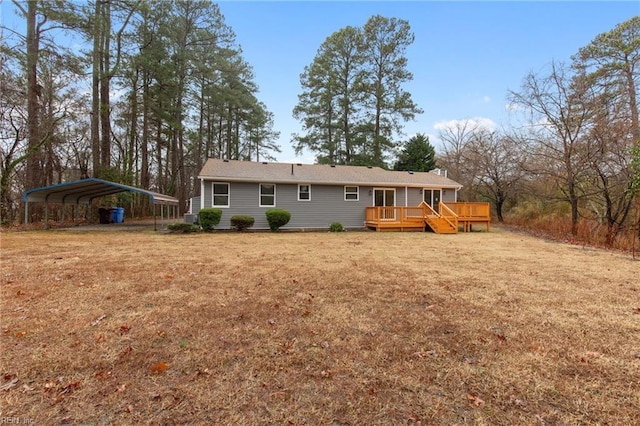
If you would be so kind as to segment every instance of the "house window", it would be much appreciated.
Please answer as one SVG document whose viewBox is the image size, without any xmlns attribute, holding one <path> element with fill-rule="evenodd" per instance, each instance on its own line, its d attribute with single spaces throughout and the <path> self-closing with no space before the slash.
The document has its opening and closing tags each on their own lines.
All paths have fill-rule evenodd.
<svg viewBox="0 0 640 426">
<path fill-rule="evenodd" d="M 229 207 L 229 183 L 213 183 L 213 187 L 212 189 L 213 193 L 212 200 L 212 205 L 215 207 Z"/>
<path fill-rule="evenodd" d="M 259 205 L 261 207 L 275 207 L 275 184 L 260 184 Z"/>
<path fill-rule="evenodd" d="M 298 185 L 298 201 L 310 201 L 311 199 L 310 185 Z"/>
<path fill-rule="evenodd" d="M 344 200 L 347 201 L 358 201 L 359 199 L 359 187 L 357 186 L 345 186 L 344 189 Z"/>
</svg>

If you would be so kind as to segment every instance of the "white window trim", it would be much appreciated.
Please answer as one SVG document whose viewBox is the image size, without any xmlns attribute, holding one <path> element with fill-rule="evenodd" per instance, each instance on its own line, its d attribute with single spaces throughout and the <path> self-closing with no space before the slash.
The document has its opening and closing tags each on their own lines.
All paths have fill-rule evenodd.
<svg viewBox="0 0 640 426">
<path fill-rule="evenodd" d="M 344 188 L 344 201 L 352 202 L 356 202 L 359 201 L 359 186 L 355 185 L 345 185 Z M 348 186 L 350 188 L 356 188 L 355 195 L 356 193 L 356 198 L 354 199 L 348 199 L 347 196 L 347 190 Z M 354 192 L 350 192 L 349 194 L 354 194 Z"/>
<path fill-rule="evenodd" d="M 311 185 L 309 184 L 298 184 L 298 188 L 297 199 L 299 201 L 306 202 L 311 201 Z M 301 199 L 300 196 L 300 190 L 301 186 L 307 186 L 308 188 L 309 199 Z"/>
<path fill-rule="evenodd" d="M 394 205 L 392 206 L 386 206 L 386 205 L 383 207 L 396 207 L 397 205 L 397 193 L 396 188 L 380 187 L 376 187 L 372 188 L 373 193 L 372 202 L 372 206 L 376 207 L 375 206 L 375 191 L 379 190 L 384 191 L 389 191 L 389 190 L 393 191 L 394 195 L 393 194 L 394 201 Z"/>
<path fill-rule="evenodd" d="M 440 194 L 440 201 L 442 201 L 443 193 L 443 189 L 441 188 L 436 188 L 426 187 L 428 188 L 423 188 L 423 192 L 422 197 L 423 201 L 428 202 L 426 203 L 433 207 L 434 192 L 439 190 Z M 431 200 L 429 201 L 424 200 L 426 190 L 427 191 L 431 191 Z"/>
<path fill-rule="evenodd" d="M 230 206 L 230 183 L 226 182 L 212 182 L 211 189 L 212 193 L 211 204 L 213 208 L 229 208 Z M 216 183 L 217 184 L 222 184 L 227 185 L 227 204 L 225 205 L 215 205 L 214 203 L 215 195 L 214 191 Z"/>
<path fill-rule="evenodd" d="M 276 207 L 276 184 L 266 183 L 259 183 L 259 193 L 258 195 L 259 207 L 269 207 L 273 208 Z M 262 202 L 262 195 L 263 195 L 261 191 L 262 189 L 262 185 L 273 185 L 274 192 L 273 195 L 273 205 L 263 205 Z M 269 195 L 271 194 L 267 194 L 265 195 Z"/>
</svg>

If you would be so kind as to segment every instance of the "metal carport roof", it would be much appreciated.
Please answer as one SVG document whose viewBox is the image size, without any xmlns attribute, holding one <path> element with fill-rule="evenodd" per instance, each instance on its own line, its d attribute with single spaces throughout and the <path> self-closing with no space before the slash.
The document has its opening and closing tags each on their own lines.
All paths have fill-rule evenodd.
<svg viewBox="0 0 640 426">
<path fill-rule="evenodd" d="M 68 204 L 90 204 L 93 199 L 104 196 L 111 195 L 123 192 L 137 192 L 149 196 L 153 204 L 168 205 L 178 205 L 178 199 L 174 197 L 147 190 L 108 181 L 96 178 L 88 178 L 80 180 L 31 189 L 24 192 L 22 198 L 25 203 L 30 202 L 48 202 Z"/>
<path fill-rule="evenodd" d="M 96 178 L 88 178 L 75 181 L 62 183 L 54 185 L 31 189 L 24 192 L 22 198 L 25 203 L 25 226 L 27 225 L 28 209 L 29 202 L 59 203 L 66 204 L 89 204 L 96 198 L 126 192 L 136 192 L 148 196 L 154 205 L 161 205 L 178 206 L 179 200 L 174 197 L 155 192 Z"/>
</svg>

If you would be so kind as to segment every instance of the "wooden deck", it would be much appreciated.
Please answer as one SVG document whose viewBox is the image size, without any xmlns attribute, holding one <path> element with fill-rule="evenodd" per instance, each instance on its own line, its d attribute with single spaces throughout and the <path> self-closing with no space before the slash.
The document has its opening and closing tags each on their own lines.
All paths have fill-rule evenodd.
<svg viewBox="0 0 640 426">
<path fill-rule="evenodd" d="M 482 225 L 486 227 L 486 231 L 490 232 L 490 224 L 491 220 L 490 215 L 490 204 L 481 202 L 456 202 L 454 203 L 445 203 L 449 208 L 454 211 L 458 217 L 458 221 L 463 227 L 463 232 L 470 232 L 474 224 Z"/>
<path fill-rule="evenodd" d="M 380 231 L 425 231 L 428 227 L 436 233 L 447 234 L 457 234 L 461 225 L 463 232 L 471 232 L 473 224 L 480 224 L 486 226 L 486 230 L 490 231 L 490 203 L 440 203 L 437 212 L 427 204 L 423 202 L 417 207 L 366 207 L 365 226 Z"/>
</svg>

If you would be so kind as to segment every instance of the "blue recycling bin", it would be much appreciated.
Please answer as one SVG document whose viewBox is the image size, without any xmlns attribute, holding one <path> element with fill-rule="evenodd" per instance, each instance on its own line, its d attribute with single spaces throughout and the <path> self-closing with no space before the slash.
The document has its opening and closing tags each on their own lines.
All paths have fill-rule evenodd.
<svg viewBox="0 0 640 426">
<path fill-rule="evenodd" d="M 115 207 L 110 209 L 111 211 L 111 218 L 112 223 L 123 223 L 124 221 L 124 208 L 120 207 Z"/>
</svg>

